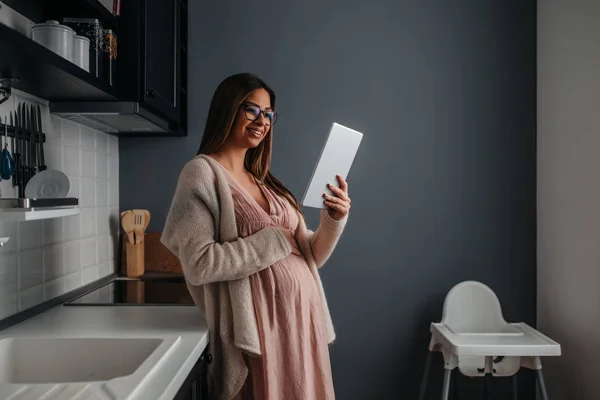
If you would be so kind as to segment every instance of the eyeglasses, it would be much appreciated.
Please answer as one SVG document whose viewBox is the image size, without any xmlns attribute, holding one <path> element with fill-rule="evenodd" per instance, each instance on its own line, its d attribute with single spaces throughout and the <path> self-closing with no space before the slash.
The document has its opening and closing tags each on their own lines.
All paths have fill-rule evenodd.
<svg viewBox="0 0 600 400">
<path fill-rule="evenodd" d="M 251 121 L 256 121 L 262 113 L 267 120 L 267 125 L 270 126 L 274 125 L 278 118 L 279 114 L 273 111 L 261 110 L 260 106 L 250 103 L 246 103 L 241 105 L 244 109 L 246 118 Z"/>
</svg>

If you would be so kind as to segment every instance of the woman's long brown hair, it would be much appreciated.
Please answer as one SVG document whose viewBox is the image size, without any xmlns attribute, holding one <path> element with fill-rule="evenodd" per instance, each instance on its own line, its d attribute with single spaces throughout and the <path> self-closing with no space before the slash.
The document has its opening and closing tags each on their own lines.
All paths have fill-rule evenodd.
<svg viewBox="0 0 600 400">
<path fill-rule="evenodd" d="M 211 154 L 219 151 L 228 139 L 232 127 L 241 105 L 249 96 L 251 92 L 257 89 L 263 89 L 267 91 L 270 97 L 271 107 L 275 111 L 275 92 L 263 81 L 253 74 L 243 73 L 230 76 L 221 82 L 215 91 L 211 102 L 205 127 L 198 154 Z M 247 150 L 244 163 L 247 170 L 255 177 L 279 195 L 284 197 L 302 214 L 299 204 L 293 193 L 271 174 L 270 169 L 272 150 L 272 144 L 273 126 L 271 126 L 265 137 L 258 146 Z"/>
</svg>

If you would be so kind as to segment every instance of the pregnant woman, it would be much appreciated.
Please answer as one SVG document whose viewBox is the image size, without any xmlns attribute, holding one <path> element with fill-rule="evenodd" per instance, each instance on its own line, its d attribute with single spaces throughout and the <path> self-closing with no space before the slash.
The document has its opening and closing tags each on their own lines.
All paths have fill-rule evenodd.
<svg viewBox="0 0 600 400">
<path fill-rule="evenodd" d="M 323 194 L 326 209 L 322 210 L 319 228 L 314 232 L 307 229 L 296 197 L 270 173 L 273 130 L 278 115 L 275 111 L 275 93 L 259 78 L 250 74 L 238 74 L 223 80 L 214 93 L 198 155 L 186 163 L 181 172 L 162 236 L 162 242 L 179 257 L 190 293 L 206 319 L 210 330 L 210 351 L 213 360 L 209 367 L 209 387 L 211 398 L 227 400 L 329 400 L 335 398 L 328 349 L 335 335 L 322 284 L 317 270 L 329 258 L 345 226 L 350 206 L 347 183 L 338 176 L 339 186 L 330 186 L 331 194 Z"/>
</svg>

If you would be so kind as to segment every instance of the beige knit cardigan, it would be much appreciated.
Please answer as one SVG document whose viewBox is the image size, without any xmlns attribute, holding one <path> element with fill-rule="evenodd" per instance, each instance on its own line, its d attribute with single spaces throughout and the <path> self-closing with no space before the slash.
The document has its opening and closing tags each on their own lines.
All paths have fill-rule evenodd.
<svg viewBox="0 0 600 400">
<path fill-rule="evenodd" d="M 229 400 L 237 394 L 243 385 L 248 372 L 242 354 L 260 355 L 261 351 L 259 335 L 253 305 L 249 276 L 266 268 L 289 255 L 292 247 L 284 231 L 277 227 L 269 227 L 244 238 L 238 236 L 233 201 L 227 179 L 224 172 L 216 161 L 205 155 L 198 155 L 187 163 L 181 170 L 162 236 L 160 241 L 179 257 L 190 294 L 206 319 L 210 330 L 210 342 L 209 349 L 213 360 L 209 367 L 209 386 L 212 396 L 218 399 Z M 318 286 L 322 298 L 324 321 L 327 331 L 329 344 L 335 340 L 335 334 L 318 269 L 330 256 L 342 232 L 347 218 L 340 221 L 333 220 L 324 209 L 321 216 L 319 229 L 315 232 L 308 230 L 301 215 L 296 237 L 301 252 L 306 260 Z"/>
</svg>

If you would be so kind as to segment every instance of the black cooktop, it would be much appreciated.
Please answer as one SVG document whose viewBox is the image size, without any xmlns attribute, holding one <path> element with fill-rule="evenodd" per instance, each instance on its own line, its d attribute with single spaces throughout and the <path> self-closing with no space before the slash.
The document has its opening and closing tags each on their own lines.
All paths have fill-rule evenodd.
<svg viewBox="0 0 600 400">
<path fill-rule="evenodd" d="M 172 280 L 150 279 L 143 280 L 131 279 L 116 279 L 103 286 L 85 294 L 65 304 L 74 306 L 79 305 L 158 305 L 188 305 L 193 306 L 194 304 L 184 280 Z"/>
</svg>

